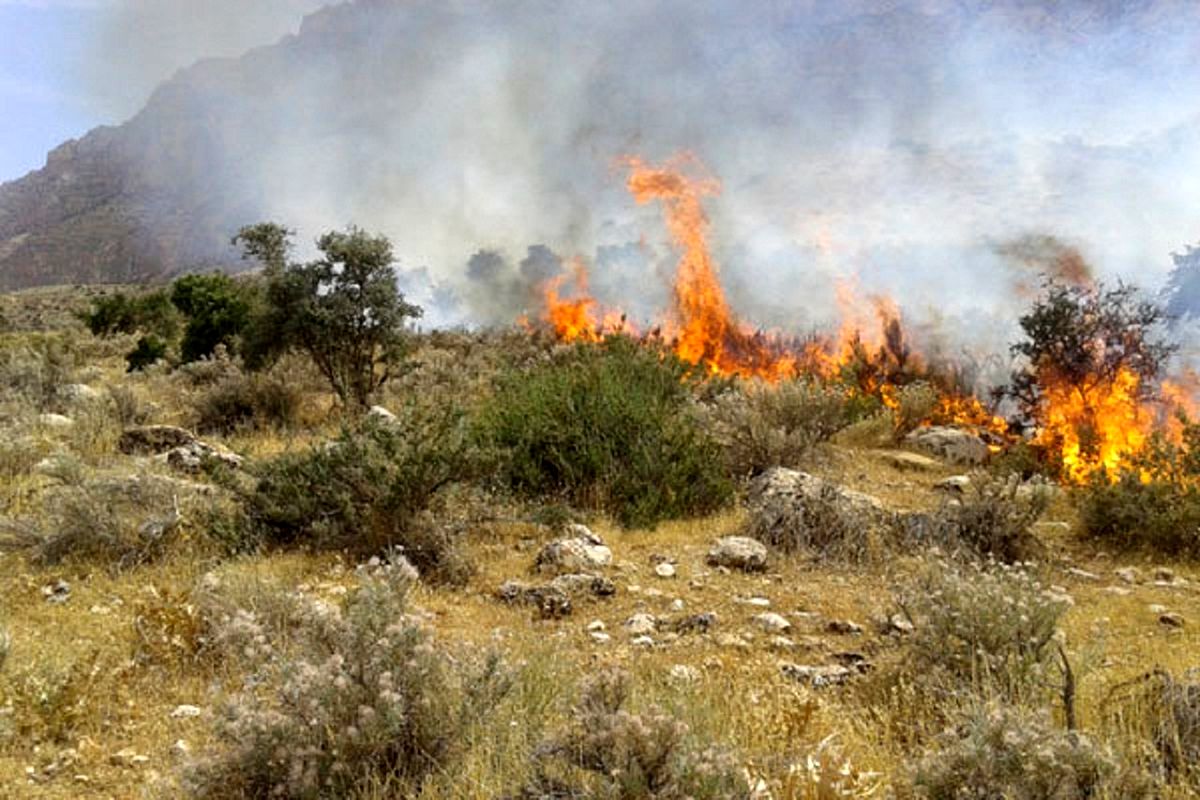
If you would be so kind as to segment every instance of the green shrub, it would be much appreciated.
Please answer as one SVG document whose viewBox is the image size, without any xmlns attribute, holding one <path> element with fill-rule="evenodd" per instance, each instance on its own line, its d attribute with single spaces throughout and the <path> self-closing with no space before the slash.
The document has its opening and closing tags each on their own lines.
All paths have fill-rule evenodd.
<svg viewBox="0 0 1200 800">
<path fill-rule="evenodd" d="M 1103 796 L 1130 798 L 1144 795 L 1129 785 L 1118 785 L 1116 763 L 1110 754 L 1080 733 L 1057 729 L 1041 716 L 1016 708 L 995 706 L 976 709 L 941 736 L 937 746 L 917 765 L 913 782 L 918 796 L 932 800 L 948 800 L 1025 798 L 1043 800 L 1083 800 Z"/>
<path fill-rule="evenodd" d="M 651 525 L 662 519 L 707 513 L 729 501 L 733 488 L 724 471 L 721 449 L 688 412 L 691 369 L 673 356 L 643 346 L 624 337 L 614 337 L 598 345 L 575 346 L 549 363 L 505 375 L 498 392 L 481 416 L 481 441 L 503 453 L 501 477 L 508 486 L 524 494 L 564 500 L 579 507 L 607 511 L 625 526 Z"/>
<path fill-rule="evenodd" d="M 282 653 L 268 643 L 256 618 L 250 612 L 237 616 L 225 640 L 227 646 L 259 663 L 257 672 L 265 690 L 249 688 L 234 698 L 218 722 L 220 748 L 185 772 L 184 783 L 194 797 L 297 798 L 343 798 L 370 788 L 388 796 L 416 797 L 425 778 L 452 770 L 463 754 L 470 730 L 485 720 L 509 689 L 510 679 L 494 656 L 477 666 L 447 654 L 435 644 L 432 634 L 408 609 L 408 595 L 417 575 L 402 558 L 367 579 L 341 609 L 312 601 L 292 632 L 294 644 Z"/>
<path fill-rule="evenodd" d="M 167 358 L 169 350 L 168 343 L 153 334 L 140 337 L 135 348 L 126 355 L 127 371 L 131 372 L 143 370 L 159 361 Z"/>
<path fill-rule="evenodd" d="M 702 407 L 705 425 L 723 448 L 730 473 L 738 477 L 752 477 L 774 466 L 796 467 L 814 446 L 829 438 L 849 422 L 847 394 L 843 389 L 808 380 L 796 380 L 775 384 L 749 383 L 719 395 L 712 403 Z"/>
<path fill-rule="evenodd" d="M 257 467 L 257 485 L 244 496 L 244 512 L 250 526 L 266 544 L 302 544 L 318 549 L 347 549 L 362 554 L 376 554 L 393 545 L 402 547 L 406 556 L 430 579 L 461 581 L 468 569 L 457 536 L 425 519 L 422 515 L 441 488 L 470 477 L 471 462 L 464 415 L 456 409 L 403 409 L 393 423 L 368 420 L 360 430 L 345 430 L 339 439 L 304 453 L 283 455 Z"/>
<path fill-rule="evenodd" d="M 177 335 L 180 322 L 178 312 L 166 290 L 159 290 L 132 297 L 120 292 L 95 299 L 91 310 L 80 315 L 83 322 L 95 336 L 112 336 L 118 334 L 153 334 L 164 339 L 172 339 Z"/>
<path fill-rule="evenodd" d="M 903 591 L 898 601 L 915 628 L 908 641 L 909 657 L 905 666 L 916 670 L 921 679 L 943 687 L 950 695 L 959 695 L 964 687 L 1012 700 L 1037 697 L 1052 685 L 1057 655 L 1056 631 L 1070 601 L 1047 590 L 1025 565 L 969 564 L 940 561 L 931 564 L 913 584 Z"/>
<path fill-rule="evenodd" d="M 521 800 L 546 800 L 550 798 L 576 798 L 580 800 L 732 800 L 752 797 L 748 781 L 731 754 L 715 747 L 700 748 L 688 739 L 688 726 L 656 707 L 638 715 L 625 709 L 630 696 L 630 678 L 626 672 L 608 669 L 592 677 L 584 687 L 580 701 L 573 710 L 570 728 L 538 747 L 534 779 L 516 796 Z"/>
<path fill-rule="evenodd" d="M 234 352 L 239 338 L 250 322 L 254 297 L 252 287 L 219 272 L 201 275 L 189 275 L 176 280 L 172 286 L 170 300 L 186 317 L 187 321 L 180 344 L 180 358 L 186 363 L 211 356 L 219 345 Z"/>
<path fill-rule="evenodd" d="M 1158 435 L 1114 480 L 1104 474 L 1097 475 L 1077 493 L 1084 535 L 1124 548 L 1141 548 L 1173 555 L 1200 556 L 1200 425 L 1184 421 L 1181 443 L 1175 444 Z"/>
</svg>

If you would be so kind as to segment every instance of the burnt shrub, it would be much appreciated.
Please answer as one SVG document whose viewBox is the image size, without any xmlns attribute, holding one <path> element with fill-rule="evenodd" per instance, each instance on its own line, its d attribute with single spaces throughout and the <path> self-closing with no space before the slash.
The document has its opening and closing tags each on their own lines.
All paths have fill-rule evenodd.
<svg viewBox="0 0 1200 800">
<path fill-rule="evenodd" d="M 386 796 L 415 797 L 426 778 L 452 769 L 464 753 L 471 729 L 484 722 L 509 689 L 511 678 L 494 655 L 478 660 L 455 658 L 435 642 L 432 632 L 409 610 L 408 595 L 416 579 L 416 571 L 401 558 L 366 579 L 341 608 L 312 601 L 298 605 L 301 614 L 293 623 L 291 646 L 281 653 L 266 640 L 265 628 L 253 612 L 240 612 L 216 638 L 241 656 L 255 660 L 263 689 L 249 688 L 235 697 L 217 723 L 221 746 L 188 768 L 183 779 L 192 796 L 208 798 L 341 798 L 372 790 Z"/>
<path fill-rule="evenodd" d="M 652 525 L 663 519 L 704 514 L 727 503 L 734 489 L 726 473 L 720 447 L 689 412 L 690 389 L 698 380 L 691 367 L 670 354 L 620 336 L 601 343 L 570 348 L 549 362 L 526 370 L 513 370 L 502 377 L 497 392 L 482 412 L 477 434 L 484 445 L 501 453 L 500 480 L 522 494 L 564 500 L 578 507 L 606 511 L 624 526 Z"/>
<path fill-rule="evenodd" d="M 464 577 L 466 563 L 456 535 L 437 526 L 423 514 L 441 488 L 469 477 L 472 464 L 465 417 L 457 408 L 408 408 L 401 410 L 394 421 L 366 420 L 359 429 L 346 429 L 338 439 L 301 453 L 285 454 L 256 467 L 256 485 L 243 495 L 244 521 L 262 543 L 274 545 L 303 545 L 318 549 L 345 549 L 360 554 L 378 553 L 390 546 L 399 546 L 426 578 L 457 581 Z"/>
</svg>

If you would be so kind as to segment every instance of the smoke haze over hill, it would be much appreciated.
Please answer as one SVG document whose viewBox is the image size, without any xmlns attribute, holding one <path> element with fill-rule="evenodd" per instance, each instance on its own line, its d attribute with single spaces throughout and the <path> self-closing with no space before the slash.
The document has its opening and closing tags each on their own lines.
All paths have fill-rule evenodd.
<svg viewBox="0 0 1200 800">
<path fill-rule="evenodd" d="M 596 296 L 642 315 L 662 307 L 673 257 L 655 209 L 635 206 L 625 192 L 616 159 L 634 153 L 653 160 L 688 150 L 722 181 L 722 193 L 709 201 L 714 248 L 735 306 L 759 324 L 801 330 L 830 322 L 836 278 L 895 295 L 910 318 L 988 343 L 1011 322 L 1027 273 L 1004 244 L 1049 238 L 1077 251 L 1102 276 L 1122 275 L 1156 285 L 1171 265 L 1168 253 L 1200 238 L 1200 37 L 1200 9 L 1187 2 L 801 2 L 709 3 L 678 0 L 614 3 L 357 0 L 309 15 L 296 34 L 239 58 L 201 62 L 164 84 L 131 123 L 72 149 L 68 162 L 105 165 L 103 200 L 132 244 L 117 260 L 135 275 L 176 271 L 204 262 L 238 263 L 224 243 L 236 224 L 269 217 L 294 226 L 306 242 L 322 230 L 352 222 L 390 234 L 417 300 L 435 304 L 430 321 L 508 322 L 523 310 L 547 264 L 578 256 L 590 263 Z M 98 69 L 91 84 L 147 84 L 180 53 L 235 52 L 320 2 L 192 3 L 125 2 L 111 9 L 96 58 L 124 43 L 130 55 Z M 57 172 L 32 188 L 0 188 L 0 273 L 9 284 L 39 281 L 27 242 L 47 235 L 46 192 L 70 192 Z M 121 272 L 100 260 L 92 274 Z"/>
</svg>

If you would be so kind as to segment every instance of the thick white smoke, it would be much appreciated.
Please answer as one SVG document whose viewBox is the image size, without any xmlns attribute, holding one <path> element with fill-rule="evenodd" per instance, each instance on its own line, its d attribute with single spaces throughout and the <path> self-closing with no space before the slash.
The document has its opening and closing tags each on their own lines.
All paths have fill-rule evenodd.
<svg viewBox="0 0 1200 800">
<path fill-rule="evenodd" d="M 287 222 L 307 237 L 350 221 L 392 235 L 405 264 L 458 291 L 458 313 L 447 303 L 435 323 L 461 314 L 473 322 L 509 321 L 526 301 L 521 263 L 538 243 L 562 258 L 582 256 L 593 265 L 593 287 L 602 299 L 643 315 L 664 304 L 673 257 L 655 208 L 636 208 L 625 192 L 617 157 L 635 153 L 651 160 L 690 150 L 722 181 L 724 192 L 710 203 L 714 246 L 735 305 L 751 321 L 801 331 L 833 322 L 835 279 L 857 275 L 862 286 L 895 294 L 910 319 L 953 330 L 953 343 L 993 347 L 1009 334 L 1020 301 L 1004 243 L 1044 233 L 1080 250 L 1102 276 L 1122 275 L 1155 286 L 1170 266 L 1169 252 L 1200 238 L 1200 122 L 1194 101 L 1200 86 L 1200 10 L 1180 0 L 1077 2 L 902 0 L 711 2 L 660 0 L 599 3 L 576 0 L 359 0 L 310 16 L 299 36 L 230 68 L 197 70 L 183 76 L 194 86 L 223 86 L 214 103 L 243 108 L 252 124 L 213 123 L 239 167 L 233 195 L 252 197 L 262 216 Z M 122 42 L 150 72 L 176 57 L 275 25 L 283 11 L 319 2 L 253 3 L 147 0 L 123 4 L 112 20 Z M 182 39 L 144 35 L 145 20 L 179 21 L 151 6 L 189 12 Z"/>
</svg>

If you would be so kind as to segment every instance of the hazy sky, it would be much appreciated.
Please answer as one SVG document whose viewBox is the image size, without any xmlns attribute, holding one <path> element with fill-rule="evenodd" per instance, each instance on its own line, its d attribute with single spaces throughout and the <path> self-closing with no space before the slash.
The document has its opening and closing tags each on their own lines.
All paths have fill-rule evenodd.
<svg viewBox="0 0 1200 800">
<path fill-rule="evenodd" d="M 140 108 L 157 83 L 202 57 L 236 56 L 252 46 L 267 44 L 296 29 L 303 15 L 330 0 L 0 0 L 0 182 L 13 179 L 43 165 L 47 151 L 69 138 L 77 138 L 96 125 L 121 123 Z"/>
</svg>

